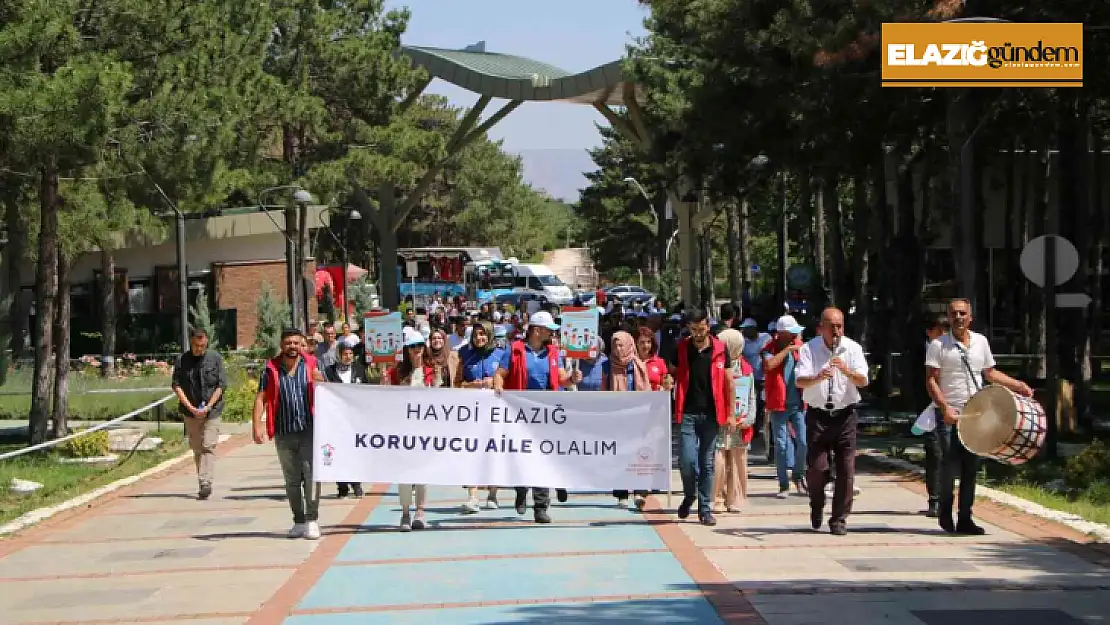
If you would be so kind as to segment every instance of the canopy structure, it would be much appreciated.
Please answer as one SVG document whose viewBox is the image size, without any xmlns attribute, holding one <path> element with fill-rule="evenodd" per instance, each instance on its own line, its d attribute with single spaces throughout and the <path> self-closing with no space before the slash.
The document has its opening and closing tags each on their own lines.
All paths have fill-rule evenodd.
<svg viewBox="0 0 1110 625">
<path fill-rule="evenodd" d="M 524 102 L 557 102 L 593 106 L 616 129 L 645 151 L 650 147 L 641 109 L 642 93 L 624 71 L 622 60 L 616 60 L 580 73 L 572 73 L 549 64 L 515 55 L 487 52 L 484 41 L 459 50 L 420 46 L 403 46 L 396 52 L 427 72 L 428 79 L 407 97 L 404 106 L 408 107 L 417 100 L 429 83 L 437 78 L 477 94 L 480 98 L 464 117 L 448 144 L 446 157 L 430 167 L 405 199 L 395 199 L 393 185 L 382 185 L 375 203 L 353 179 L 352 184 L 359 210 L 370 217 L 380 233 L 382 264 L 390 263 L 386 259 L 396 257 L 396 231 L 431 185 L 446 163 L 474 140 L 485 133 Z M 396 306 L 398 297 L 395 272 L 385 270 L 381 273 L 383 305 L 391 308 Z M 683 293 L 691 293 L 693 265 L 680 261 Z M 494 98 L 508 101 L 505 105 L 479 124 L 482 113 Z M 680 248 L 689 247 L 689 219 L 680 219 L 680 231 L 685 226 L 688 235 L 680 237 Z M 621 117 L 613 111 L 612 106 L 623 106 L 629 115 Z M 684 252 L 680 258 L 687 261 L 690 254 Z M 676 202 L 675 207 L 681 216 L 682 209 Z"/>
</svg>

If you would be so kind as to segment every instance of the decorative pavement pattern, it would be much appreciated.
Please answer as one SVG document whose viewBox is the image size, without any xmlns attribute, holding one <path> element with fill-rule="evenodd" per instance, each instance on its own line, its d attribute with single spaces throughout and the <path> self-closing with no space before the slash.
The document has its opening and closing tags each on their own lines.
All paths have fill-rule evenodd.
<svg viewBox="0 0 1110 625">
<path fill-rule="evenodd" d="M 379 485 L 362 500 L 336 500 L 334 485 L 324 484 L 320 542 L 284 538 L 290 522 L 273 448 L 248 445 L 242 436 L 220 446 L 217 493 L 207 502 L 195 501 L 192 463 L 117 492 L 88 509 L 68 513 L 0 543 L 0 624 L 87 624 L 128 623 L 344 625 L 603 624 L 724 624 L 813 625 L 831 623 L 921 625 L 996 625 L 1108 623 L 1110 609 L 1110 551 L 1063 527 L 984 502 L 976 508 L 989 533 L 982 537 L 949 537 L 922 515 L 924 489 L 914 480 L 890 473 L 864 473 L 846 538 L 809 530 L 806 499 L 794 496 L 779 501 L 769 467 L 753 466 L 752 496 L 742 515 L 721 514 L 716 528 L 676 520 L 661 495 L 651 498 L 647 514 L 617 509 L 609 495 L 572 493 L 569 502 L 552 506 L 553 525 L 537 526 L 511 511 L 511 491 L 503 494 L 505 508 L 466 516 L 456 513 L 464 493 L 461 488 L 431 487 L 428 530 L 403 534 L 394 529 L 399 516 L 394 489 Z"/>
</svg>

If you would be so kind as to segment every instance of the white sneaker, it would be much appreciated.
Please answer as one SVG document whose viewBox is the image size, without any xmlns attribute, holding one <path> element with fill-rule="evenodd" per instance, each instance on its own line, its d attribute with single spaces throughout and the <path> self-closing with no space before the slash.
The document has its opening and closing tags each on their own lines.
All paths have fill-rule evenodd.
<svg viewBox="0 0 1110 625">
<path fill-rule="evenodd" d="M 303 523 L 295 523 L 289 531 L 287 537 L 291 539 L 303 538 L 305 536 L 307 529 L 307 524 Z"/>
<path fill-rule="evenodd" d="M 489 510 L 495 510 L 499 508 L 498 500 L 495 498 L 487 498 L 485 504 L 485 508 Z"/>
<path fill-rule="evenodd" d="M 461 506 L 463 514 L 476 514 L 480 512 L 480 508 L 479 503 L 477 498 L 471 498 L 465 503 Z"/>
<path fill-rule="evenodd" d="M 400 532 L 408 532 L 412 530 L 411 521 L 411 517 L 406 511 L 402 516 L 399 526 Z"/>
<path fill-rule="evenodd" d="M 790 493 L 789 489 L 785 489 L 779 491 L 776 496 L 779 499 L 787 499 Z"/>
<path fill-rule="evenodd" d="M 321 536 L 321 531 L 317 521 L 309 521 L 307 525 L 304 535 L 305 538 L 309 540 L 318 540 Z"/>
<path fill-rule="evenodd" d="M 627 509 L 628 507 L 628 500 L 627 498 L 617 499 L 617 507 L 620 509 Z"/>
<path fill-rule="evenodd" d="M 643 497 L 637 496 L 634 500 L 635 509 L 638 511 L 642 511 L 645 507 L 646 503 L 646 499 Z"/>
</svg>

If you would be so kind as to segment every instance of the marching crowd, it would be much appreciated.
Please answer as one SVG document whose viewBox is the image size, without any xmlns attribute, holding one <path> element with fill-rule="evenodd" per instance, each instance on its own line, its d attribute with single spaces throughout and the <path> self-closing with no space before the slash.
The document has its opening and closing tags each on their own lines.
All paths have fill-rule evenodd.
<svg viewBox="0 0 1110 625">
<path fill-rule="evenodd" d="M 437 299 L 422 322 L 410 307 L 405 314 L 402 360 L 379 377 L 367 364 L 361 328 L 326 324 L 318 337 L 290 327 L 281 334 L 280 354 L 264 364 L 253 409 L 254 442 L 274 441 L 294 522 L 289 537 L 320 538 L 318 519 L 321 485 L 313 480 L 313 396 L 316 382 L 505 390 L 671 392 L 683 493 L 676 515 L 685 520 L 695 507 L 701 524 L 716 525 L 715 514 L 740 512 L 747 498 L 748 449 L 766 421 L 768 456 L 775 464 L 781 499 L 792 491 L 809 498 L 813 530 L 823 526 L 826 500 L 831 495 L 829 531 L 844 536 L 853 501 L 859 390 L 868 385 L 868 364 L 861 345 L 844 335 L 844 314 L 834 307 L 823 311 L 813 339 L 802 341 L 803 327 L 789 314 L 776 319 L 764 333 L 754 319 L 741 320 L 734 305 L 724 304 L 716 321 L 700 308 L 667 315 L 662 303 L 630 308 L 617 301 L 602 305 L 596 358 L 569 361 L 560 355 L 558 309 L 510 311 L 488 303 L 473 311 Z M 985 337 L 970 331 L 971 313 L 967 300 L 952 300 L 945 319 L 929 325 L 926 351 L 927 389 L 942 420 L 927 436 L 929 511 L 951 533 L 980 534 L 971 513 L 979 459 L 962 447 L 954 426 L 965 403 L 986 379 L 1019 394 L 1031 394 L 1029 387 L 997 371 Z M 213 457 L 226 377 L 219 355 L 207 348 L 208 336 L 200 329 L 192 331 L 191 348 L 176 363 L 173 382 L 197 465 L 200 500 L 212 493 Z M 427 485 L 399 484 L 400 530 L 426 529 Z M 514 509 L 526 515 L 529 490 L 535 523 L 550 523 L 550 488 L 514 486 Z M 460 514 L 500 507 L 498 485 L 466 485 Z M 338 483 L 338 497 L 363 496 L 361 483 Z M 958 522 L 952 522 L 955 475 L 961 476 Z M 642 511 L 648 492 L 632 492 L 632 507 Z M 613 491 L 617 506 L 630 507 L 628 490 Z M 567 490 L 555 489 L 558 501 L 567 501 Z"/>
</svg>

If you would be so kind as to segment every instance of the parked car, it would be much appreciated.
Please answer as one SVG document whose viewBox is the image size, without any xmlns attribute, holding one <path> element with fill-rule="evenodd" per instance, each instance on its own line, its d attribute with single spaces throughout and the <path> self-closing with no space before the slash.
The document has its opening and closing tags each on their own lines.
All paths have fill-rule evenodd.
<svg viewBox="0 0 1110 625">
<path fill-rule="evenodd" d="M 630 303 L 647 304 L 651 303 L 656 299 L 655 295 L 638 286 L 630 285 L 619 285 L 611 287 L 605 289 L 606 296 L 607 300 L 616 297 L 625 303 Z"/>
</svg>

